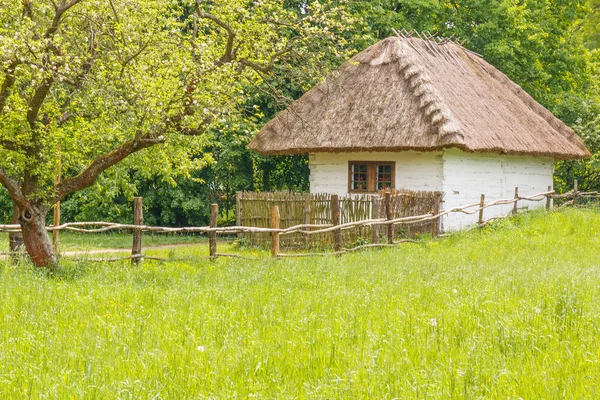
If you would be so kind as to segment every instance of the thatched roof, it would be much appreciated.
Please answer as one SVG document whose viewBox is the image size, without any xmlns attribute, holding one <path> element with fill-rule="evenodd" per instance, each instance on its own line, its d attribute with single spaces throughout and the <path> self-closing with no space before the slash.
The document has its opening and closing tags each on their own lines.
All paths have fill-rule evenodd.
<svg viewBox="0 0 600 400">
<path fill-rule="evenodd" d="M 297 154 L 317 152 L 380 151 L 414 150 L 429 151 L 455 147 L 470 152 L 493 152 L 505 154 L 547 156 L 557 159 L 578 159 L 591 156 L 581 139 L 569 128 L 507 77 L 482 58 L 451 41 L 439 43 L 435 41 L 401 37 L 390 37 L 363 51 L 344 64 L 334 75 L 314 87 L 265 125 L 248 147 L 265 154 Z"/>
</svg>

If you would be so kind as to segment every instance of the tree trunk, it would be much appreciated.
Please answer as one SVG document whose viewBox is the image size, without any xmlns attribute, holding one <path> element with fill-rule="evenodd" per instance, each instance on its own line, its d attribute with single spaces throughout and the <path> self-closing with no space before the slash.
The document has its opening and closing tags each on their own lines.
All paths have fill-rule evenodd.
<svg viewBox="0 0 600 400">
<path fill-rule="evenodd" d="M 34 265 L 38 267 L 52 269 L 57 263 L 57 259 L 48 234 L 45 228 L 45 222 L 48 209 L 46 208 L 32 206 L 21 213 L 20 222 L 22 229 L 24 243 L 27 251 Z"/>
</svg>

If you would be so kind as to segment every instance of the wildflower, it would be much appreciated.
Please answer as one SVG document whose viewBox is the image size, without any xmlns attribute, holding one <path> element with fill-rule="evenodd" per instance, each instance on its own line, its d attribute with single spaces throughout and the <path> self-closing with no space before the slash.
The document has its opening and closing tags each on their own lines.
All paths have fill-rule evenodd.
<svg viewBox="0 0 600 400">
<path fill-rule="evenodd" d="M 435 327 L 437 326 L 437 320 L 435 318 L 431 318 L 431 320 L 430 321 L 432 326 Z"/>
<path fill-rule="evenodd" d="M 205 346 L 198 346 L 197 349 L 198 351 L 203 352 L 205 351 Z"/>
</svg>

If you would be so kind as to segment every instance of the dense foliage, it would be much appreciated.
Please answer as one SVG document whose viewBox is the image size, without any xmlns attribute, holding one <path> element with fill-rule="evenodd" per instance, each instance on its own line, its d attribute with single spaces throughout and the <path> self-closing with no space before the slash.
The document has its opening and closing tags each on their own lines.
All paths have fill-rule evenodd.
<svg viewBox="0 0 600 400">
<path fill-rule="evenodd" d="M 349 0 L 321 1 L 289 0 L 284 2 L 275 1 L 269 6 L 283 22 L 304 19 L 307 12 L 318 14 L 303 34 L 312 36 L 314 40 L 301 42 L 283 64 L 275 64 L 268 74 L 246 69 L 254 75 L 251 79 L 233 79 L 230 69 L 212 76 L 205 81 L 218 87 L 207 92 L 220 92 L 219 96 L 203 96 L 213 114 L 205 135 L 190 142 L 173 141 L 174 146 L 146 152 L 109 171 L 93 187 L 69 196 L 63 204 L 64 220 L 103 220 L 128 221 L 131 217 L 131 201 L 134 194 L 145 197 L 147 222 L 168 225 L 202 224 L 207 222 L 209 202 L 218 202 L 225 211 L 223 218 L 230 217 L 236 190 L 307 190 L 309 174 L 306 157 L 266 157 L 247 151 L 246 145 L 261 126 L 294 99 L 298 97 L 347 56 L 393 34 L 392 28 L 436 32 L 444 36 L 458 35 L 464 41 L 464 45 L 480 53 L 580 134 L 595 155 L 591 160 L 557 163 L 556 186 L 560 191 L 571 187 L 573 179 L 579 179 L 580 189 L 600 189 L 600 86 L 598 76 L 600 67 L 600 2 L 596 0 L 534 0 L 526 2 L 514 0 L 401 0 Z M 206 9 L 229 21 L 246 21 L 235 27 L 244 30 L 239 36 L 266 37 L 257 43 L 268 52 L 256 59 L 267 63 L 269 46 L 279 49 L 276 38 L 278 34 L 289 39 L 295 29 L 286 32 L 266 29 L 257 22 L 268 12 L 247 2 L 230 0 L 227 4 L 207 2 Z M 201 31 L 207 35 L 203 45 L 214 46 L 207 52 L 218 58 L 227 39 L 226 32 L 210 25 L 208 21 Z M 85 158 L 68 144 L 62 144 L 63 173 L 75 172 L 85 164 Z M 75 138 L 100 132 L 100 128 L 83 119 L 78 119 Z M 149 91 L 146 103 L 156 104 L 161 93 L 154 84 L 143 88 Z M 48 145 L 54 148 L 68 136 L 63 129 Z M 3 219 L 9 219 L 12 211 L 4 194 Z M 144 105 L 144 113 L 135 117 L 145 119 L 144 115 L 154 115 L 153 106 Z M 104 134 L 121 136 L 132 128 L 129 124 L 126 130 L 111 130 Z M 113 81 L 112 95 L 128 88 Z M 49 156 L 45 174 L 50 177 L 54 158 Z M 307 32 L 317 26 L 322 30 L 317 34 Z M 92 154 L 97 147 L 90 145 L 85 151 Z M 176 28 L 184 31 L 192 26 L 184 24 Z M 114 141 L 108 135 L 100 143 Z M 4 129 L 4 136 L 11 134 L 9 129 Z M 241 49 L 249 44 L 241 40 Z M 112 119 L 101 124 L 119 122 Z"/>
</svg>

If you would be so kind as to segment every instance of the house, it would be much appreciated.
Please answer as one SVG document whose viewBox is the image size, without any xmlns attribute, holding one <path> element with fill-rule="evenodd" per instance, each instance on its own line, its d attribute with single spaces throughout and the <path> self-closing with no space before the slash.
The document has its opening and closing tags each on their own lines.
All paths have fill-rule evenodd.
<svg viewBox="0 0 600 400">
<path fill-rule="evenodd" d="M 451 41 L 398 36 L 388 38 L 368 48 L 343 64 L 336 73 L 310 90 L 264 126 L 248 147 L 264 154 L 309 154 L 310 192 L 351 193 L 367 193 L 390 187 L 400 189 L 438 191 L 443 192 L 442 210 L 478 202 L 481 194 L 486 194 L 486 201 L 512 197 L 517 186 L 521 195 L 530 195 L 547 191 L 552 184 L 555 160 L 587 158 L 590 154 L 583 142 L 574 132 L 502 73 L 476 54 Z M 477 215 L 450 214 L 441 222 L 444 230 L 459 229 L 476 222 Z M 486 217 L 506 214 L 513 205 L 485 209 Z M 521 201 L 519 207 L 539 207 L 544 203 Z"/>
</svg>

